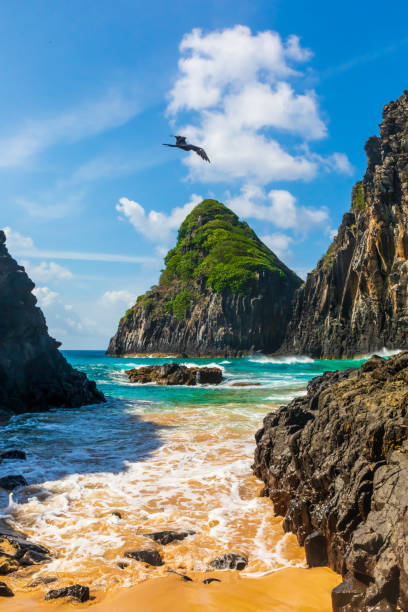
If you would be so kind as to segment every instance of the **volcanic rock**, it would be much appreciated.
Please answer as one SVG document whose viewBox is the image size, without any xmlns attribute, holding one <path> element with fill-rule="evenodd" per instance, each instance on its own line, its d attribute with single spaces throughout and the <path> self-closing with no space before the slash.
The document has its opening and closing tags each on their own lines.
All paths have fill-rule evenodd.
<svg viewBox="0 0 408 612">
<path fill-rule="evenodd" d="M 142 535 L 149 538 L 162 545 L 166 545 L 174 541 L 181 541 L 190 536 L 195 534 L 197 532 L 190 530 L 181 531 L 169 530 L 164 531 L 151 533 Z"/>
<path fill-rule="evenodd" d="M 26 453 L 23 451 L 13 449 L 13 450 L 6 451 L 0 454 L 0 462 L 4 460 L 15 460 L 13 459 L 22 460 L 26 460 Z"/>
<path fill-rule="evenodd" d="M 161 556 L 159 551 L 155 549 L 141 549 L 136 551 L 130 551 L 125 553 L 125 557 L 134 559 L 138 561 L 146 563 L 153 566 L 161 566 L 164 564 Z"/>
<path fill-rule="evenodd" d="M 4 477 L 0 478 L 0 488 L 10 492 L 17 488 L 27 486 L 28 484 L 25 478 L 21 475 L 9 475 Z"/>
<path fill-rule="evenodd" d="M 176 246 L 168 252 L 158 286 L 138 298 L 136 304 L 128 310 L 120 322 L 117 332 L 110 342 L 107 354 L 115 356 L 137 354 L 164 354 L 192 356 L 240 356 L 258 351 L 269 352 L 276 350 L 282 342 L 288 318 L 290 302 L 301 281 L 255 234 L 245 222 L 241 222 L 235 214 L 221 203 L 214 200 L 205 200 L 189 214 L 180 227 Z"/>
<path fill-rule="evenodd" d="M 83 603 L 89 600 L 89 588 L 78 584 L 58 589 L 54 589 L 49 591 L 45 596 L 45 600 L 49 600 L 68 597 L 75 599 Z"/>
<path fill-rule="evenodd" d="M 28 566 L 35 565 L 50 561 L 50 553 L 48 549 L 40 545 L 31 542 L 21 533 L 15 530 L 7 524 L 4 520 L 0 520 L 0 575 L 7 575 L 20 569 Z"/>
<path fill-rule="evenodd" d="M 264 426 L 256 435 L 254 474 L 265 482 L 265 492 L 273 502 L 276 513 L 284 517 L 284 530 L 296 533 L 300 545 L 305 544 L 309 565 L 320 565 L 326 562 L 330 567 L 344 576 L 345 585 L 334 590 L 333 599 L 339 611 L 370 610 L 408 610 L 408 573 L 406 561 L 408 542 L 408 525 L 406 519 L 408 502 L 408 352 L 403 352 L 387 360 L 374 356 L 360 369 L 350 369 L 339 372 L 327 372 L 309 383 L 306 397 L 297 398 L 264 418 Z"/>
<path fill-rule="evenodd" d="M 14 595 L 14 594 L 11 590 L 4 582 L 0 582 L 0 597 L 13 597 Z"/>
<path fill-rule="evenodd" d="M 172 363 L 168 363 L 160 366 L 156 365 L 137 368 L 125 371 L 131 383 L 142 383 L 144 384 L 153 382 L 160 385 L 181 385 L 194 386 L 198 384 L 220 384 L 222 381 L 222 369 L 215 367 L 189 367 Z"/>
<path fill-rule="evenodd" d="M 209 563 L 209 568 L 221 570 L 226 569 L 230 569 L 243 570 L 248 563 L 248 559 L 243 555 L 235 553 L 227 553 L 217 557 Z"/>
<path fill-rule="evenodd" d="M 94 382 L 87 379 L 86 375 L 73 369 L 67 362 L 58 349 L 61 344 L 49 336 L 45 320 L 41 311 L 36 305 L 37 300 L 32 292 L 34 285 L 25 272 L 9 254 L 5 245 L 5 234 L 0 230 L 0 420 L 4 422 L 11 414 L 46 410 L 52 407 L 72 407 L 104 401 L 103 394 L 98 391 Z"/>
<path fill-rule="evenodd" d="M 400 349 L 408 348 L 408 90 L 400 98 L 384 107 L 379 137 L 370 137 L 366 144 L 367 170 L 363 178 L 353 187 L 350 212 L 345 214 L 336 236 L 325 254 L 296 293 L 285 339 L 279 353 L 308 355 L 318 358 L 356 356 L 378 351 L 383 347 Z"/>
</svg>

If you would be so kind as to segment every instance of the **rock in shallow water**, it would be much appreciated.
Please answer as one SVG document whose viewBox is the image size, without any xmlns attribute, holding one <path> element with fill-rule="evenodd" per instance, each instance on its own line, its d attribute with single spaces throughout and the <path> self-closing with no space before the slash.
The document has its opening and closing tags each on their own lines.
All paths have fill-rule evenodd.
<svg viewBox="0 0 408 612">
<path fill-rule="evenodd" d="M 77 584 L 75 585 L 66 587 L 58 589 L 54 589 L 48 592 L 45 596 L 45 600 L 49 600 L 68 597 L 79 601 L 83 603 L 89 600 L 90 593 L 88 587 Z"/>
<path fill-rule="evenodd" d="M 11 590 L 4 582 L 0 582 L 0 597 L 13 597 L 14 595 L 14 594 Z"/>
<path fill-rule="evenodd" d="M 13 449 L 13 450 L 6 451 L 0 454 L 0 462 L 3 460 L 11 460 L 15 459 L 20 460 L 26 460 L 26 453 L 23 451 Z"/>
<path fill-rule="evenodd" d="M 25 478 L 21 475 L 10 475 L 0 478 L 0 487 L 9 492 L 13 491 L 17 488 L 27 486 L 28 484 Z"/>
<path fill-rule="evenodd" d="M 128 558 L 134 559 L 138 561 L 146 563 L 153 566 L 160 566 L 164 565 L 162 558 L 158 550 L 154 549 L 142 549 L 135 551 L 130 551 L 125 553 L 125 557 Z"/>
<path fill-rule="evenodd" d="M 147 366 L 132 369 L 125 372 L 131 382 L 145 384 L 153 382 L 160 385 L 181 385 L 194 386 L 198 384 L 220 384 L 222 381 L 222 369 L 215 367 L 189 367 L 173 363 L 168 364 Z"/>
<path fill-rule="evenodd" d="M 190 530 L 183 531 L 169 530 L 164 531 L 151 533 L 142 535 L 149 538 L 162 545 L 166 545 L 174 541 L 181 541 L 190 536 L 195 534 L 197 532 Z"/>
<path fill-rule="evenodd" d="M 246 566 L 248 564 L 248 560 L 246 556 L 236 553 L 227 553 L 217 557 L 209 563 L 209 568 L 214 569 L 220 569 L 218 570 L 228 569 L 243 570 Z"/>
</svg>

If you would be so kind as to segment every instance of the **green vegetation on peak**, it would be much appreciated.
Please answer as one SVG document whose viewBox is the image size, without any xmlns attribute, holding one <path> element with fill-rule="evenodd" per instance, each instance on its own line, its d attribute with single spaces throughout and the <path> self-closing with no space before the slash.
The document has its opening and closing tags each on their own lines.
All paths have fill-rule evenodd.
<svg viewBox="0 0 408 612">
<path fill-rule="evenodd" d="M 364 191 L 362 181 L 360 181 L 356 184 L 355 195 L 354 200 L 352 204 L 352 207 L 357 209 L 364 210 L 366 206 L 366 204 L 364 196 Z"/>
<path fill-rule="evenodd" d="M 287 277 L 300 284 L 298 277 L 282 263 L 266 245 L 262 243 L 247 223 L 241 222 L 236 214 L 216 200 L 207 199 L 197 205 L 184 221 L 180 227 L 176 246 L 169 251 L 165 259 L 165 269 L 161 272 L 160 287 L 167 287 L 177 280 L 187 284 L 204 281 L 206 286 L 219 294 L 227 289 L 236 294 L 244 294 L 250 283 L 262 270 L 275 272 L 283 278 Z"/>
</svg>

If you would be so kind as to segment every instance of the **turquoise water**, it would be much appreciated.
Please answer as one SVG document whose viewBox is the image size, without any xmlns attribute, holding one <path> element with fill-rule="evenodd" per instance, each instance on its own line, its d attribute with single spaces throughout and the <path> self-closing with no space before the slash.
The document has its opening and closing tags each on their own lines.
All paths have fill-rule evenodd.
<svg viewBox="0 0 408 612">
<path fill-rule="evenodd" d="M 54 556 L 52 562 L 33 570 L 36 576 L 63 573 L 96 588 L 106 588 L 113 585 L 127 586 L 152 576 L 162 575 L 169 568 L 202 571 L 215 554 L 234 549 L 249 555 L 248 574 L 257 575 L 283 567 L 302 564 L 303 558 L 289 535 L 284 535 L 269 500 L 258 496 L 261 484 L 253 478 L 250 467 L 255 447 L 254 436 L 267 412 L 303 393 L 307 382 L 325 371 L 360 366 L 363 360 L 335 361 L 316 361 L 306 357 L 274 359 L 260 355 L 239 359 L 127 359 L 107 357 L 100 351 L 63 351 L 69 362 L 94 380 L 107 397 L 107 404 L 14 417 L 0 435 L 0 451 L 12 448 L 25 450 L 29 460 L 3 462 L 0 466 L 0 475 L 23 474 L 30 484 L 9 498 L 0 493 L 0 513 L 35 540 L 49 547 Z M 166 362 L 204 365 L 213 364 L 223 368 L 224 381 L 220 386 L 174 387 L 129 384 L 125 369 Z M 129 548 L 147 544 L 143 533 L 166 528 L 194 529 L 198 534 L 187 541 L 166 546 L 164 568 L 148 569 L 137 562 L 126 570 L 120 570 L 117 565 Z M 111 514 L 120 511 L 125 521 Z M 251 386 L 236 387 L 241 381 Z"/>
</svg>

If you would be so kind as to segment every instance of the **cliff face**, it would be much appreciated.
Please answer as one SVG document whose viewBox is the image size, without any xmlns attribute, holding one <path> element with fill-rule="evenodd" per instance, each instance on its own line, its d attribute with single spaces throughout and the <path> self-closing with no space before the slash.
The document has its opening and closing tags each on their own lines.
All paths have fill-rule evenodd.
<svg viewBox="0 0 408 612">
<path fill-rule="evenodd" d="M 31 412 L 62 406 L 72 407 L 104 401 L 104 395 L 98 391 L 94 382 L 87 379 L 86 375 L 73 369 L 58 350 L 60 344 L 48 335 L 45 319 L 40 309 L 35 306 L 37 298 L 31 293 L 34 285 L 25 272 L 23 267 L 19 266 L 9 254 L 5 245 L 5 234 L 0 230 L 0 419 L 16 413 Z"/>
<path fill-rule="evenodd" d="M 363 365 L 361 369 L 327 373 L 309 382 L 307 396 L 295 400 L 265 418 L 263 428 L 256 434 L 255 474 L 265 482 L 264 494 L 271 498 L 277 514 L 284 516 L 284 529 L 296 534 L 301 545 L 305 545 L 307 559 L 310 565 L 328 565 L 343 575 L 343 583 L 332 592 L 333 609 L 338 612 L 359 612 L 367 610 L 408 610 L 408 566 L 407 561 L 408 527 L 407 519 L 408 495 L 408 351 L 387 360 L 375 356 Z"/>
<path fill-rule="evenodd" d="M 180 227 L 177 244 L 167 255 L 159 285 L 137 299 L 136 305 L 121 319 L 116 335 L 112 338 L 107 353 L 113 355 L 153 353 L 179 354 L 193 356 L 238 356 L 258 350 L 268 352 L 276 350 L 282 341 L 289 312 L 289 306 L 295 290 L 301 283 L 300 279 L 279 260 L 257 237 L 247 224 L 240 222 L 235 214 L 223 205 L 213 200 L 205 200 L 193 210 Z"/>
<path fill-rule="evenodd" d="M 367 170 L 362 181 L 353 187 L 351 211 L 345 214 L 337 235 L 327 252 L 296 294 L 291 319 L 281 352 L 302 353 L 317 357 L 337 357 L 352 356 L 378 350 L 385 346 L 389 348 L 408 348 L 408 90 L 397 100 L 384 107 L 380 137 L 370 137 L 365 146 L 368 161 Z"/>
</svg>

